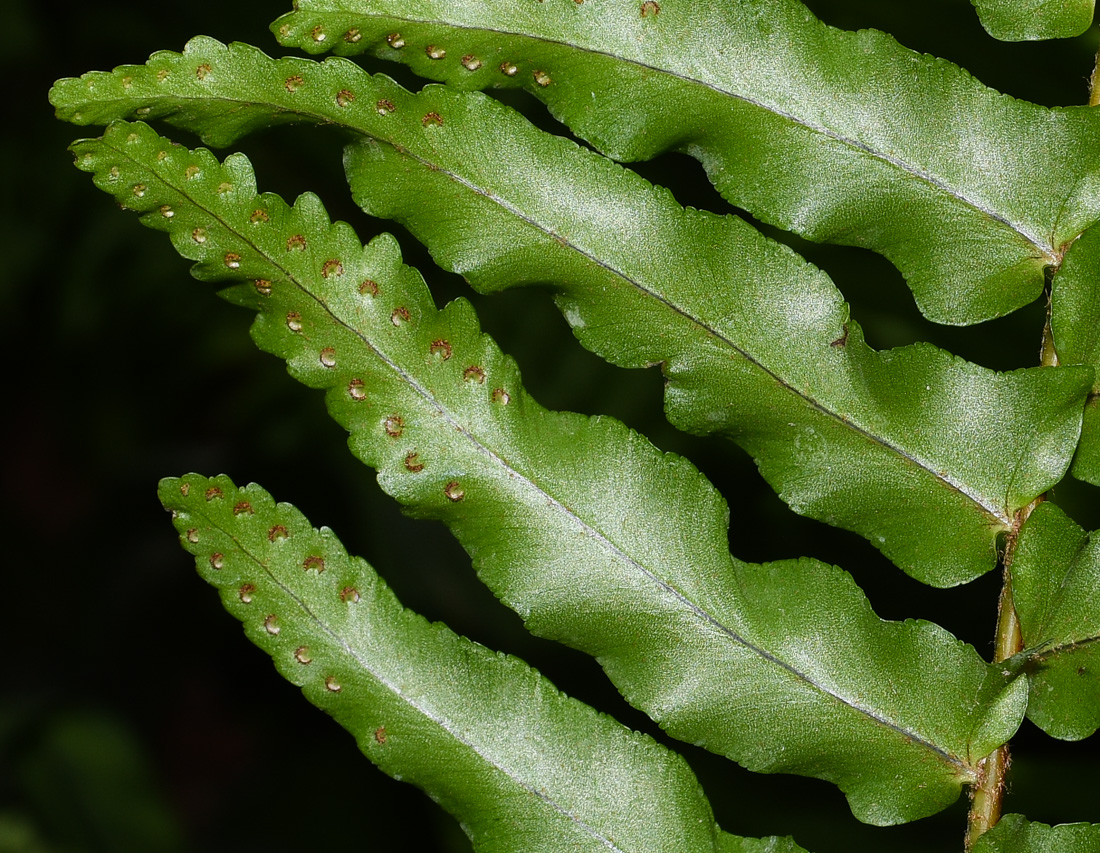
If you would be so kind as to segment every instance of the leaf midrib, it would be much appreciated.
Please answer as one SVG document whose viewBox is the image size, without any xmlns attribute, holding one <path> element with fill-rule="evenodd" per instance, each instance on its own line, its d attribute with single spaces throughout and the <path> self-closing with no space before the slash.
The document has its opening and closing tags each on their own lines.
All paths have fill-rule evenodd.
<svg viewBox="0 0 1100 853">
<path fill-rule="evenodd" d="M 830 129 L 760 100 L 725 89 L 718 85 L 671 69 L 597 49 L 539 35 L 485 26 L 475 26 L 431 19 L 423 19 L 394 14 L 390 15 L 365 12 L 354 12 L 362 17 L 442 27 L 478 33 L 484 32 L 507 37 L 520 38 L 606 58 L 672 77 L 692 85 L 696 85 L 751 105 L 882 161 L 917 179 L 925 182 L 981 214 L 1008 227 L 1040 252 L 1040 257 L 1050 264 L 1058 263 L 1058 256 L 1053 247 L 1025 227 L 977 201 L 929 172 Z M 323 10 L 309 14 L 323 15 Z"/>
<path fill-rule="evenodd" d="M 1083 558 L 1093 545 L 1091 536 L 1086 536 L 1081 541 L 1061 578 L 1057 588 L 1051 595 L 1041 623 L 1042 629 L 1038 632 L 1041 636 L 1046 630 L 1047 623 L 1051 620 L 1061 606 L 1067 594 L 1068 587 L 1077 571 Z M 1059 651 L 1072 650 L 1081 645 L 1086 645 L 1100 638 L 1095 636 L 1071 641 L 1055 648 Z M 1054 654 L 1055 650 L 1046 650 L 1035 657 L 1038 659 L 1043 659 Z"/>
<path fill-rule="evenodd" d="M 1028 656 L 1027 661 L 1032 662 L 1042 662 L 1065 654 L 1074 652 L 1082 648 L 1086 648 L 1100 641 L 1100 635 L 1092 635 L 1080 639 L 1045 647 L 1040 651 Z"/>
<path fill-rule="evenodd" d="M 481 442 L 452 416 L 450 412 L 423 386 L 359 331 L 339 317 L 290 270 L 260 247 L 243 231 L 237 228 L 182 188 L 176 186 L 160 174 L 156 168 L 134 158 L 120 148 L 112 149 L 141 168 L 152 171 L 163 183 L 220 224 L 277 269 L 305 295 L 311 299 L 338 325 L 357 338 L 433 408 L 480 453 L 500 467 L 511 482 L 518 482 L 538 495 L 568 518 L 610 553 L 640 573 L 687 608 L 697 619 L 712 626 L 734 643 L 779 667 L 814 689 L 928 750 L 945 763 L 968 772 L 974 771 L 967 762 L 946 748 L 874 711 L 855 700 L 836 693 L 796 668 L 742 637 L 706 610 L 695 604 L 681 592 L 624 552 L 600 530 L 594 527 Z"/>
<path fill-rule="evenodd" d="M 633 288 L 658 302 L 734 352 L 772 379 L 780 386 L 822 414 L 841 424 L 869 442 L 880 446 L 931 475 L 935 481 L 957 492 L 979 507 L 982 512 L 1006 528 L 1012 524 L 1010 516 L 998 506 L 988 504 L 970 488 L 928 462 L 869 430 L 851 416 L 839 413 L 792 384 L 717 329 L 671 300 L 649 288 L 646 284 L 611 265 L 571 240 L 546 227 L 507 201 L 476 185 L 446 168 L 430 162 L 394 143 L 371 136 L 371 138 L 389 145 L 402 155 L 410 157 L 433 171 L 444 175 L 473 192 L 496 204 L 526 224 L 572 250 L 592 263 L 606 270 Z"/>
</svg>

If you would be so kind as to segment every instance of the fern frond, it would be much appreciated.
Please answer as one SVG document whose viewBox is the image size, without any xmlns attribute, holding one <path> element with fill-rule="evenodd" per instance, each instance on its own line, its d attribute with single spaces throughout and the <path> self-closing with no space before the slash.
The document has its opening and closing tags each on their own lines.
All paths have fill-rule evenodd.
<svg viewBox="0 0 1100 853">
<path fill-rule="evenodd" d="M 1024 685 L 982 662 L 974 650 L 928 622 L 882 622 L 846 572 L 809 559 L 754 566 L 731 559 L 726 541 L 728 511 L 722 498 L 687 461 L 662 452 L 615 420 L 544 411 L 524 392 L 515 366 L 481 333 L 470 305 L 461 299 L 438 312 L 418 274 L 401 264 L 394 240 L 382 236 L 363 248 L 347 225 L 330 223 L 316 198 L 304 195 L 292 209 L 272 195 L 257 196 L 250 167 L 240 154 L 220 164 L 207 152 L 174 147 L 145 126 L 118 123 L 101 139 L 76 143 L 77 164 L 125 205 L 144 212 L 143 222 L 167 232 L 201 279 L 240 281 L 225 296 L 260 312 L 252 331 L 259 346 L 285 357 L 295 378 L 326 391 L 331 413 L 349 430 L 354 453 L 379 471 L 379 482 L 415 514 L 443 519 L 471 554 L 481 578 L 537 632 L 595 655 L 624 696 L 674 734 L 760 771 L 800 773 L 833 781 L 845 791 L 857 817 L 878 824 L 914 819 L 944 807 L 976 776 L 977 761 L 1012 734 L 1023 713 Z"/>
<path fill-rule="evenodd" d="M 940 323 L 967 324 L 1005 314 L 1035 299 L 1043 289 L 1043 268 L 1059 261 L 1063 245 L 1100 217 L 1100 168 L 1088 153 L 1100 147 L 1100 115 L 1086 107 L 1049 109 L 998 94 L 947 61 L 909 51 L 881 31 L 846 32 L 822 24 L 798 1 L 701 3 L 690 0 L 516 3 L 512 0 L 304 0 L 272 26 L 282 44 L 310 52 L 367 53 L 406 64 L 419 75 L 461 88 L 522 87 L 546 103 L 554 115 L 604 153 L 618 160 L 648 159 L 667 150 L 681 150 L 701 160 L 714 184 L 731 203 L 770 223 L 813 240 L 867 247 L 888 257 L 903 272 L 923 313 Z"/>
<path fill-rule="evenodd" d="M 438 261 L 485 292 L 525 284 L 550 284 L 582 343 L 625 368 L 662 364 L 668 378 L 667 409 L 674 424 L 691 432 L 726 434 L 747 449 L 777 492 L 798 512 L 861 533 L 912 576 L 942 587 L 970 580 L 996 565 L 996 539 L 1010 529 L 1015 513 L 1061 478 L 1075 449 L 1090 369 L 996 374 L 923 344 L 879 354 L 867 347 L 840 294 L 828 277 L 738 219 L 681 208 L 668 192 L 563 139 L 539 131 L 516 113 L 483 96 L 430 87 L 415 96 L 383 77 L 373 77 L 345 61 L 271 60 L 253 48 L 196 38 L 182 54 L 156 54 L 146 66 L 130 66 L 58 84 L 54 99 L 64 115 L 93 123 L 139 112 L 189 129 L 222 146 L 261 126 L 302 120 L 334 124 L 369 140 L 348 150 L 347 167 L 357 200 L 373 214 L 399 220 L 428 245 Z"/>
</svg>

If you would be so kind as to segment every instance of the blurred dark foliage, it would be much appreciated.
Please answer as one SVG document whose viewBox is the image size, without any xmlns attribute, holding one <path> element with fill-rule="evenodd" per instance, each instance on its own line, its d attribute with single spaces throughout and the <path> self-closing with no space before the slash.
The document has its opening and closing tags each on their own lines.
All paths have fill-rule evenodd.
<svg viewBox="0 0 1100 853">
<path fill-rule="evenodd" d="M 5 375 L 12 386 L 3 420 L 3 687 L 0 693 L 0 853 L 173 853 L 177 851 L 470 850 L 458 826 L 419 792 L 386 778 L 360 756 L 349 736 L 308 704 L 243 637 L 181 550 L 154 493 L 159 477 L 194 471 L 256 481 L 339 534 L 351 552 L 367 556 L 408 605 L 492 647 L 522 655 L 568 692 L 663 740 L 653 723 L 626 706 L 587 657 L 534 638 L 477 583 L 467 559 L 442 527 L 408 521 L 346 450 L 343 431 L 326 417 L 321 396 L 290 381 L 279 362 L 255 350 L 247 336 L 250 315 L 219 301 L 209 287 L 194 281 L 162 235 L 144 230 L 70 165 L 69 142 L 93 133 L 54 121 L 45 95 L 54 78 L 143 61 L 154 49 L 178 49 L 194 33 L 250 42 L 279 55 L 266 25 L 290 5 L 272 0 L 219 5 L 111 0 L 76 4 L 6 0 L 1 59 L 8 119 L 0 137 L 5 191 L 0 297 Z M 579 348 L 545 294 L 471 295 L 458 278 L 440 273 L 414 241 L 397 231 L 409 261 L 424 270 L 440 303 L 464 294 L 477 304 L 487 330 L 519 361 L 531 392 L 547 406 L 615 415 L 664 448 L 688 454 L 718 484 L 732 504 L 731 549 L 741 558 L 761 561 L 809 554 L 851 570 L 884 618 L 931 618 L 989 654 L 998 581 L 995 572 L 963 589 L 938 591 L 908 580 L 860 538 L 790 514 L 732 445 L 678 434 L 661 417 L 661 379 L 657 371 L 619 372 Z M 1011 45 L 985 38 L 967 0 L 936 0 L 914 5 L 870 0 L 813 0 L 812 10 L 837 27 L 887 29 L 909 47 L 951 58 L 1000 91 L 1049 105 L 1084 102 L 1096 33 L 1067 42 Z M 722 826 L 741 835 L 791 834 L 810 851 L 957 851 L 967 804 L 911 826 L 881 829 L 856 824 L 836 788 L 810 779 L 751 775 L 729 762 L 681 744 L 710 795 Z M 888 263 L 864 251 L 811 245 L 776 233 L 832 274 L 876 347 L 929 340 L 995 369 L 1036 363 L 1042 305 L 971 330 L 935 327 L 920 318 L 901 279 Z M 1056 743 L 1026 725 L 1017 742 L 1008 809 L 1048 822 L 1100 819 L 1095 745 Z M 342 181 L 339 136 L 319 129 L 277 131 L 245 142 L 263 188 L 291 198 L 308 189 L 320 193 L 333 216 L 351 221 L 364 239 L 390 227 L 355 210 Z M 637 170 L 674 190 L 684 204 L 727 212 L 693 160 L 668 155 Z M 1056 497 L 1089 529 L 1100 527 L 1096 491 L 1066 484 Z M 511 97 L 541 127 L 564 133 L 538 106 Z M 383 70 L 415 87 L 400 68 Z"/>
</svg>

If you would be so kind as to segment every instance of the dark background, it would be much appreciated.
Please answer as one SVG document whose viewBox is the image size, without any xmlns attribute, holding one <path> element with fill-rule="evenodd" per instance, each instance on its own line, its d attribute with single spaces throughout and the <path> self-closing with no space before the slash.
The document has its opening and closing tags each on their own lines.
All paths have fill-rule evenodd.
<svg viewBox="0 0 1100 853">
<path fill-rule="evenodd" d="M 344 432 L 326 417 L 321 396 L 290 381 L 280 362 L 255 350 L 246 333 L 251 316 L 218 300 L 209 286 L 194 281 L 162 235 L 144 230 L 72 166 L 66 146 L 84 131 L 54 121 L 45 93 L 55 78 L 142 61 L 156 49 L 179 50 L 194 33 L 248 42 L 279 55 L 266 24 L 290 6 L 281 0 L 206 4 L 112 0 L 79 4 L 6 0 L 0 75 L 9 111 L 0 143 L 5 203 L 0 211 L 0 334 L 8 391 L 2 427 L 3 585 L 0 594 L 0 853 L 146 851 L 469 850 L 458 826 L 418 791 L 386 778 L 358 753 L 351 738 L 284 682 L 196 576 L 154 494 L 159 477 L 194 471 L 256 481 L 337 532 L 350 550 L 369 559 L 408 605 L 488 645 L 526 657 L 567 692 L 612 712 L 629 725 L 665 739 L 648 720 L 624 704 L 591 659 L 526 635 L 517 619 L 478 584 L 464 555 L 441 526 L 407 521 L 346 449 Z M 470 295 L 460 280 L 438 272 L 411 239 L 398 231 L 409 261 L 424 270 L 440 303 L 463 293 L 477 304 L 485 326 L 521 364 L 530 391 L 549 407 L 614 414 L 668 449 L 689 454 L 725 492 L 732 507 L 731 548 L 739 558 L 756 561 L 808 555 L 840 564 L 854 574 L 883 618 L 930 618 L 990 654 L 998 580 L 994 573 L 962 589 L 937 592 L 907 579 L 858 537 L 795 516 L 780 504 L 742 453 L 727 443 L 682 436 L 663 422 L 658 374 L 614 370 L 578 347 L 545 294 L 513 293 L 486 299 Z M 820 0 L 808 4 L 832 25 L 888 29 L 908 46 L 950 58 L 996 89 L 1050 106 L 1084 102 L 1097 36 L 1044 44 L 1006 45 L 984 36 L 966 0 L 904 4 L 867 0 Z M 960 845 L 966 803 L 910 826 L 882 829 L 857 825 L 834 786 L 796 777 L 757 776 L 714 756 L 680 745 L 701 778 L 724 828 L 742 835 L 791 834 L 810 851 L 956 851 Z M 1043 309 L 1038 305 L 973 330 L 934 327 L 920 318 L 902 281 L 888 263 L 866 252 L 791 242 L 834 276 L 875 347 L 930 340 L 994 369 L 1035 365 Z M 1053 742 L 1026 724 L 1017 741 L 1008 809 L 1045 822 L 1100 821 L 1096 745 Z M 390 226 L 367 218 L 352 206 L 340 172 L 340 138 L 322 131 L 291 129 L 263 135 L 243 145 L 256 164 L 261 188 L 290 196 L 313 189 L 365 239 Z M 670 155 L 637 170 L 672 187 L 683 203 L 726 211 L 692 160 Z M 1066 484 L 1055 497 L 1091 530 L 1100 526 L 1095 490 Z M 409 536 L 420 545 L 411 559 L 394 545 Z M 535 105 L 527 113 L 550 129 L 554 123 Z"/>
</svg>

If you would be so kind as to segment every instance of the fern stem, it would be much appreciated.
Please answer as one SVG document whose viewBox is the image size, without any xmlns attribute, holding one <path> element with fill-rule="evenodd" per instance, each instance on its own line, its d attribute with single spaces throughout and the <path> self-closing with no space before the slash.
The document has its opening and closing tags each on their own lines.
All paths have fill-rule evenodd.
<svg viewBox="0 0 1100 853">
<path fill-rule="evenodd" d="M 981 836 L 995 825 L 1000 819 L 1005 788 L 1005 779 L 1011 758 L 1007 743 L 994 751 L 981 762 L 981 774 L 978 785 L 973 792 L 971 808 L 969 813 L 965 849 L 969 852 Z"/>
<path fill-rule="evenodd" d="M 1006 742 L 979 763 L 980 773 L 979 780 L 972 793 L 972 800 L 968 820 L 965 848 L 969 852 L 980 836 L 993 827 L 1000 819 L 1006 784 L 1006 777 L 1011 761 L 1009 746 Z M 994 661 L 999 662 L 1010 658 L 1022 649 L 1022 635 L 1013 600 L 1011 577 L 1011 567 L 1019 530 L 1033 510 L 1046 498 L 1042 494 L 1018 513 L 1007 541 L 1003 566 L 1003 582 L 998 604 L 998 613 L 995 642 Z"/>
<path fill-rule="evenodd" d="M 972 802 L 968 820 L 965 848 L 969 852 L 980 836 L 993 827 L 1000 819 L 1006 784 L 1006 776 L 1011 763 L 1010 749 L 1007 742 L 981 761 L 979 780 L 972 793 Z M 1023 648 L 1021 629 L 1013 601 L 1011 569 L 1020 529 L 1036 507 L 1046 499 L 1045 492 L 1018 512 L 1007 540 L 1003 562 L 1003 582 L 998 604 L 998 613 L 995 639 L 994 662 L 1008 660 Z M 1043 330 L 1040 357 L 1041 367 L 1057 366 L 1058 359 L 1054 344 L 1051 321 L 1051 277 L 1049 273 L 1046 289 L 1046 317 Z M 1095 105 L 1100 99 L 1100 88 L 1097 84 L 1100 71 L 1100 52 L 1090 83 L 1090 104 Z"/>
</svg>

